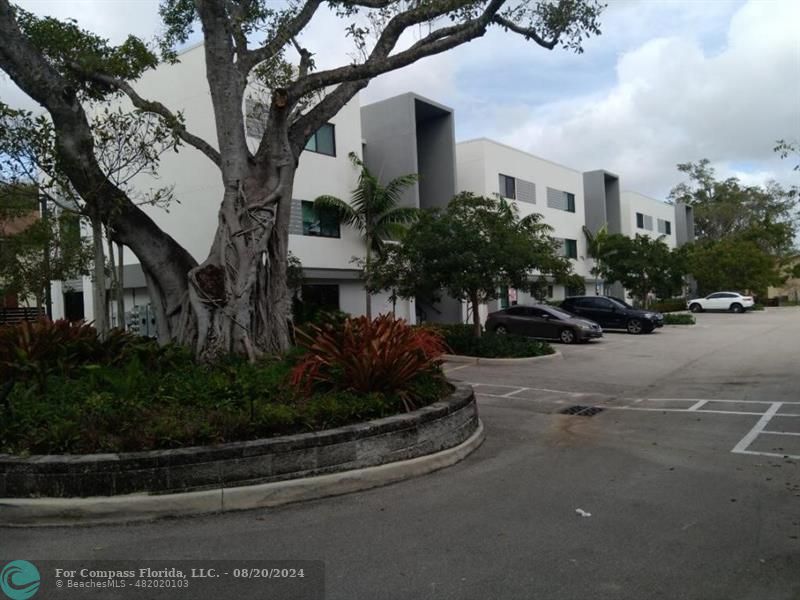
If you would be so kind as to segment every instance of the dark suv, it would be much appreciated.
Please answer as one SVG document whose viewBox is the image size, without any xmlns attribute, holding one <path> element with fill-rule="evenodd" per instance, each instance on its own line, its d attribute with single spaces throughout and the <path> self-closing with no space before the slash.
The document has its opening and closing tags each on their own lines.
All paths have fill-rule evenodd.
<svg viewBox="0 0 800 600">
<path fill-rule="evenodd" d="M 608 297 L 598 296 L 576 296 L 566 298 L 561 305 L 562 309 L 577 316 L 589 319 L 598 323 L 605 329 L 624 329 L 632 334 L 651 333 L 658 325 L 658 313 L 630 308 Z"/>
</svg>

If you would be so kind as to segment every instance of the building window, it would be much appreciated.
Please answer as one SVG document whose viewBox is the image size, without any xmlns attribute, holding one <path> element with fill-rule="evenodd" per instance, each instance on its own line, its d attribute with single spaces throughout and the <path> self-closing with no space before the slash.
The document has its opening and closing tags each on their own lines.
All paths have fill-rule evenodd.
<svg viewBox="0 0 800 600">
<path fill-rule="evenodd" d="M 335 147 L 335 129 L 333 124 L 326 123 L 315 132 L 308 141 L 305 147 L 305 150 L 331 156 L 336 156 Z"/>
<path fill-rule="evenodd" d="M 547 188 L 547 203 L 548 207 L 569 212 L 575 213 L 575 194 L 551 188 Z"/>
<path fill-rule="evenodd" d="M 335 284 L 304 284 L 301 288 L 301 296 L 303 304 L 307 307 L 317 310 L 339 310 L 340 306 L 339 291 L 339 285 Z"/>
<path fill-rule="evenodd" d="M 651 216 L 636 212 L 636 224 L 637 228 L 652 231 L 653 229 L 653 220 L 652 216 Z"/>
<path fill-rule="evenodd" d="M 511 199 L 516 199 L 516 178 L 501 174 L 499 176 L 499 191 L 500 195 L 506 198 Z"/>
<path fill-rule="evenodd" d="M 663 234 L 670 235 L 671 233 L 671 222 L 667 220 L 658 219 L 657 224 L 658 232 Z"/>
<path fill-rule="evenodd" d="M 562 252 L 562 256 L 573 259 L 577 259 L 577 240 L 569 239 L 562 239 L 561 242 Z"/>
<path fill-rule="evenodd" d="M 340 238 L 340 225 L 335 213 L 333 211 L 319 210 L 315 207 L 313 202 L 307 201 L 302 201 L 302 235 L 319 237 L 336 238 Z"/>
<path fill-rule="evenodd" d="M 546 297 L 549 298 L 553 298 L 553 285 L 547 285 Z"/>
</svg>

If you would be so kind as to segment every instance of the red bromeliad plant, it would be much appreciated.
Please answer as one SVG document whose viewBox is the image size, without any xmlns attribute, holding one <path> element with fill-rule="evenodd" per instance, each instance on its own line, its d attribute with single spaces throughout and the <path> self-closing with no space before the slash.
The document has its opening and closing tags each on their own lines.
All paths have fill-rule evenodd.
<svg viewBox="0 0 800 600">
<path fill-rule="evenodd" d="M 415 409 L 413 383 L 421 374 L 439 374 L 440 356 L 447 350 L 443 339 L 436 331 L 414 328 L 390 315 L 383 315 L 372 320 L 362 317 L 348 319 L 340 326 L 311 327 L 309 332 L 297 331 L 298 343 L 307 349 L 307 353 L 293 371 L 291 377 L 291 384 L 308 395 L 315 386 L 366 394 L 375 392 L 400 397 L 407 411 Z"/>
</svg>

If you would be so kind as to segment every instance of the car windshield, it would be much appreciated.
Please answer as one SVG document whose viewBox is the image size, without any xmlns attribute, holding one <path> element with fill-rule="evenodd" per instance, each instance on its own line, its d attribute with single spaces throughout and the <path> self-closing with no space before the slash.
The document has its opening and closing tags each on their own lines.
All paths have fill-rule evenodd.
<svg viewBox="0 0 800 600">
<path fill-rule="evenodd" d="M 575 316 L 567 312 L 557 308 L 548 307 L 545 311 L 556 316 L 561 319 L 566 319 L 575 318 Z"/>
</svg>

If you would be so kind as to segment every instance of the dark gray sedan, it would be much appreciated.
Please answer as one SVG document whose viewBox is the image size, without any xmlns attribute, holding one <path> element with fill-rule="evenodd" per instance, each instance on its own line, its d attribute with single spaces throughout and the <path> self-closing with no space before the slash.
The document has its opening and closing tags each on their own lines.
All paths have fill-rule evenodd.
<svg viewBox="0 0 800 600">
<path fill-rule="evenodd" d="M 516 305 L 490 314 L 486 322 L 486 330 L 500 334 L 509 333 L 523 336 L 559 340 L 564 343 L 569 344 L 580 342 L 587 342 L 591 339 L 603 337 L 602 327 L 593 321 L 577 317 L 555 307 L 543 305 Z"/>
</svg>

